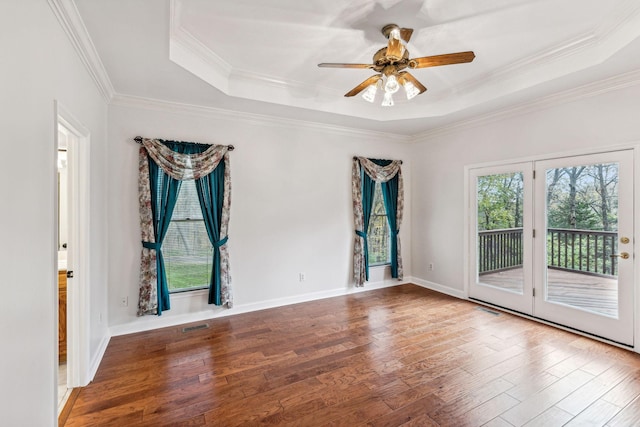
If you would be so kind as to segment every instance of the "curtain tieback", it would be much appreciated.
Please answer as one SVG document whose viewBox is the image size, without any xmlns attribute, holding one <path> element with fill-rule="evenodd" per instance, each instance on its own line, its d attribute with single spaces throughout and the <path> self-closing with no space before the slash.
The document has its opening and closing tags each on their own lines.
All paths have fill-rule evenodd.
<svg viewBox="0 0 640 427">
<path fill-rule="evenodd" d="M 228 236 L 225 236 L 224 238 L 218 241 L 213 243 L 213 246 L 217 249 L 226 244 L 228 240 Z"/>
<path fill-rule="evenodd" d="M 368 242 L 367 233 L 364 232 L 359 230 L 355 230 L 355 233 L 359 236 L 363 238 L 364 254 L 363 253 L 365 260 L 365 264 L 367 267 L 367 281 L 368 279 Z"/>
<path fill-rule="evenodd" d="M 157 251 L 160 250 L 161 246 L 161 245 L 157 243 L 151 242 L 142 241 L 142 246 L 145 248 L 149 249 L 153 249 Z"/>
</svg>

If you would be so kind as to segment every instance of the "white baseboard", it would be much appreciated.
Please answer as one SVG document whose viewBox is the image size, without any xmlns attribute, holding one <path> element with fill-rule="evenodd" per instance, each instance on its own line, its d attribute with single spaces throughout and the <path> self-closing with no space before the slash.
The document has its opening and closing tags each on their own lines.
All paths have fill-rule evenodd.
<svg viewBox="0 0 640 427">
<path fill-rule="evenodd" d="M 453 288 L 432 282 L 421 279 L 415 277 L 411 277 L 408 281 L 415 284 L 425 288 L 429 289 L 452 296 L 461 299 L 467 299 L 467 298 L 463 290 Z"/>
<path fill-rule="evenodd" d="M 107 348 L 111 337 L 111 335 L 104 336 L 99 345 L 99 347 L 91 361 L 89 374 L 88 381 L 89 382 L 93 381 Z"/>
<path fill-rule="evenodd" d="M 111 336 L 117 336 L 184 324 L 261 310 L 328 298 L 396 286 L 411 283 L 413 279 L 397 280 L 393 279 L 375 282 L 367 282 L 364 287 L 358 287 L 352 286 L 324 291 L 315 292 L 247 304 L 237 305 L 230 309 L 225 309 L 213 306 L 208 310 L 173 316 L 145 316 L 137 319 L 133 322 L 125 324 L 110 326 Z"/>
</svg>

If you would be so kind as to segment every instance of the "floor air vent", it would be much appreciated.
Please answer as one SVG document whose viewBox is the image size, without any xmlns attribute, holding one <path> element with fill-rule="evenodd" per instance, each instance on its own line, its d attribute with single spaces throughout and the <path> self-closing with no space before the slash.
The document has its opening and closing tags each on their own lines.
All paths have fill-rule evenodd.
<svg viewBox="0 0 640 427">
<path fill-rule="evenodd" d="M 478 307 L 475 309 L 481 311 L 497 316 L 501 315 L 500 314 L 500 312 L 494 311 L 484 307 Z"/>
<path fill-rule="evenodd" d="M 210 328 L 209 327 L 209 325 L 205 323 L 205 324 L 198 325 L 186 327 L 182 329 L 182 332 L 185 333 L 197 330 L 206 329 Z"/>
</svg>

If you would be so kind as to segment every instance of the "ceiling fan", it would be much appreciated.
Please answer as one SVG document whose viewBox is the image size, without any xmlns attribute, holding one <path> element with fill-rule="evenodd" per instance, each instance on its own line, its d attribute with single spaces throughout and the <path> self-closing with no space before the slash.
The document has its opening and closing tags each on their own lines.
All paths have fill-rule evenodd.
<svg viewBox="0 0 640 427">
<path fill-rule="evenodd" d="M 387 46 L 380 49 L 373 55 L 373 64 L 325 63 L 319 63 L 318 67 L 340 68 L 371 69 L 378 73 L 370 77 L 345 94 L 345 97 L 353 97 L 364 90 L 362 97 L 369 102 L 374 102 L 376 94 L 378 89 L 384 89 L 384 95 L 382 106 L 394 106 L 392 95 L 398 91 L 402 85 L 405 90 L 408 100 L 428 90 L 416 78 L 407 71 L 402 71 L 407 68 L 413 69 L 471 62 L 475 57 L 474 51 L 469 51 L 416 58 L 409 58 L 409 53 L 405 45 L 410 39 L 414 29 L 399 27 L 395 24 L 387 24 L 382 29 L 382 34 L 389 40 Z"/>
</svg>

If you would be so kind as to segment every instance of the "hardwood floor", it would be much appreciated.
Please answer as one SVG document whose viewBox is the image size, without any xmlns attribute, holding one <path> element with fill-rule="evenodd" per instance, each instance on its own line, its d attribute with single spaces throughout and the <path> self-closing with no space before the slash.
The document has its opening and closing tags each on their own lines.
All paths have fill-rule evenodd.
<svg viewBox="0 0 640 427">
<path fill-rule="evenodd" d="M 79 392 L 65 426 L 244 426 L 269 425 L 316 426 L 579 426 L 640 426 L 640 355 L 505 313 L 494 311 L 413 285 L 394 287 L 206 321 L 208 328 L 182 332 L 186 325 L 112 338 L 94 382 Z"/>
</svg>

